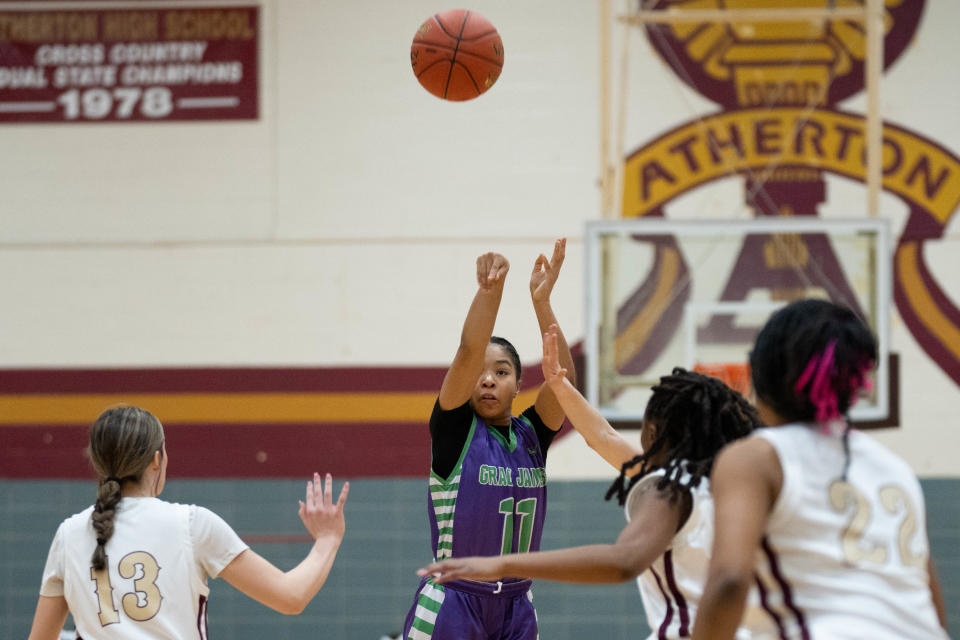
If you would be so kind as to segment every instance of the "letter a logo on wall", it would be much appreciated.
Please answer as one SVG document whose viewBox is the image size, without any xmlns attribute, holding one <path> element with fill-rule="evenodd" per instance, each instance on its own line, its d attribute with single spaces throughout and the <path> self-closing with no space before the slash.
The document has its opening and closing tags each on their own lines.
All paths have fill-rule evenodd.
<svg viewBox="0 0 960 640">
<path fill-rule="evenodd" d="M 681 80 L 721 107 L 720 111 L 674 128 L 631 153 L 624 162 L 623 217 L 664 216 L 663 207 L 679 195 L 711 181 L 738 175 L 745 178 L 745 202 L 760 216 L 816 216 L 826 197 L 824 173 L 832 173 L 865 183 L 865 116 L 837 109 L 836 104 L 864 89 L 865 33 L 861 25 L 841 20 L 828 22 L 710 23 L 647 24 L 646 35 L 656 51 Z M 960 157 L 930 140 L 892 123 L 883 123 L 883 189 L 905 202 L 910 213 L 894 255 L 894 294 L 899 313 L 921 346 L 959 386 L 960 382 L 960 312 L 936 282 L 923 259 L 924 242 L 941 237 L 960 200 Z M 797 255 L 816 256 L 791 276 L 772 269 L 761 237 L 746 240 L 723 292 L 723 301 L 741 301 L 753 290 L 790 291 L 814 285 L 845 301 L 855 300 L 839 262 L 824 235 L 804 234 L 795 239 Z M 925 0 L 885 0 L 884 68 L 888 68 L 902 53 L 916 31 Z M 674 238 L 655 239 L 658 259 L 650 278 L 662 278 L 667 271 L 676 279 L 678 294 L 659 314 L 660 326 L 674 326 L 690 293 L 684 285 L 688 271 Z M 782 0 L 654 0 L 646 9 L 773 8 L 783 6 Z M 650 341 L 616 357 L 624 371 L 643 370 L 658 354 Z M 712 334 L 735 334 L 738 330 L 721 317 L 710 321 Z M 826 8 L 828 0 L 809 0 L 808 6 Z"/>
</svg>

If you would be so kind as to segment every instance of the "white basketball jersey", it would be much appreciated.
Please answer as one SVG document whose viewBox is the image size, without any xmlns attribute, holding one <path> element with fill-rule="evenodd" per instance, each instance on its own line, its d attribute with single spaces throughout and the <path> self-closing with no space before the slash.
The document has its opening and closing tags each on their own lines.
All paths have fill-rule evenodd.
<svg viewBox="0 0 960 640">
<path fill-rule="evenodd" d="M 945 639 L 947 634 L 939 625 L 931 595 L 927 565 L 929 555 L 923 494 L 916 476 L 904 461 L 861 432 L 852 429 L 849 435 L 850 462 L 845 481 L 841 479 L 845 460 L 841 434 L 822 434 L 817 427 L 796 424 L 757 430 L 753 434 L 770 442 L 778 454 L 783 473 L 783 485 L 770 517 L 757 559 L 757 581 L 765 611 L 775 624 L 776 632 L 754 638 L 862 640 Z"/>
<path fill-rule="evenodd" d="M 692 504 L 690 516 L 674 537 L 668 550 L 652 563 L 651 567 L 636 578 L 647 620 L 652 630 L 647 640 L 660 639 L 671 640 L 690 637 L 706 579 L 713 540 L 713 505 L 708 478 L 703 478 L 699 485 L 691 490 Z M 625 504 L 626 517 L 630 522 L 633 503 L 644 490 L 651 489 L 664 475 L 662 468 L 639 480 L 631 489 Z M 745 640 L 751 637 L 746 629 L 740 628 L 736 635 L 737 640 Z M 749 610 L 754 602 L 752 595 L 747 606 Z"/>
<path fill-rule="evenodd" d="M 207 638 L 206 618 L 207 578 L 216 575 L 248 547 L 223 520 L 205 508 L 170 503 L 154 498 L 121 498 L 115 515 L 113 536 L 106 542 L 107 570 L 93 573 L 91 559 L 96 543 L 96 536 L 91 523 L 92 507 L 65 520 L 58 529 L 50 549 L 41 587 L 41 596 L 64 596 L 75 621 L 79 639 L 162 639 Z"/>
</svg>

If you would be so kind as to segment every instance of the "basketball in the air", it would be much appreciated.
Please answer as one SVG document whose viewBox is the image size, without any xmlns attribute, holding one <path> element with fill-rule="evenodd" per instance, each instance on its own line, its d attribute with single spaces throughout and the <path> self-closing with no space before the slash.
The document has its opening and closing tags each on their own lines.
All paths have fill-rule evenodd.
<svg viewBox="0 0 960 640">
<path fill-rule="evenodd" d="M 411 48 L 411 62 L 414 73 L 421 85 L 437 97 L 453 101 L 465 101 L 476 97 L 488 90 L 497 80 L 502 70 L 504 53 L 502 41 L 496 29 L 487 19 L 475 12 L 463 9 L 455 9 L 436 14 L 427 19 L 416 32 Z"/>
</svg>

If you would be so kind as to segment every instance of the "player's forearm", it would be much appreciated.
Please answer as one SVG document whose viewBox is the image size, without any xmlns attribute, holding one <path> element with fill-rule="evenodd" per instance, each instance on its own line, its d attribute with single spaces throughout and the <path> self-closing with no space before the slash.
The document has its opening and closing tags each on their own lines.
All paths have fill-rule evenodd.
<svg viewBox="0 0 960 640">
<path fill-rule="evenodd" d="M 553 384 L 549 386 L 553 392 L 569 421 L 585 440 L 587 444 L 617 470 L 619 471 L 623 463 L 631 459 L 640 453 L 639 448 L 627 442 L 609 423 L 582 395 L 568 380 L 561 380 L 559 384 Z"/>
<path fill-rule="evenodd" d="M 567 370 L 566 376 L 575 386 L 576 382 L 576 370 L 571 351 L 560 326 L 556 319 L 555 315 L 549 300 L 541 301 L 535 299 L 533 303 L 541 335 L 547 332 L 551 325 L 557 325 L 557 331 L 558 360 L 561 367 Z"/>
<path fill-rule="evenodd" d="M 289 614 L 298 614 L 302 612 L 324 584 L 332 567 L 342 539 L 335 536 L 321 536 L 315 542 L 310 552 L 304 560 L 291 570 L 283 574 L 281 581 L 282 588 L 279 593 L 278 606 L 274 608 L 282 613 Z"/>
<path fill-rule="evenodd" d="M 504 576 L 547 580 L 585 584 L 608 584 L 625 582 L 642 572 L 649 564 L 638 569 L 635 562 L 628 553 L 614 545 L 590 545 L 573 548 L 503 556 L 501 560 Z"/>
<path fill-rule="evenodd" d="M 482 359 L 495 325 L 502 296 L 502 282 L 500 286 L 496 286 L 486 289 L 480 287 L 474 297 L 463 325 L 461 336 L 461 349 L 480 352 Z"/>
<path fill-rule="evenodd" d="M 709 577 L 698 610 L 692 640 L 732 640 L 740 623 L 743 613 L 749 586 L 748 576 L 737 573 L 718 573 Z"/>
<path fill-rule="evenodd" d="M 493 286 L 478 288 L 463 324 L 459 346 L 441 387 L 439 398 L 441 408 L 449 410 L 459 406 L 468 400 L 482 370 L 486 351 L 496 320 L 502 293 L 502 280 Z"/>
</svg>

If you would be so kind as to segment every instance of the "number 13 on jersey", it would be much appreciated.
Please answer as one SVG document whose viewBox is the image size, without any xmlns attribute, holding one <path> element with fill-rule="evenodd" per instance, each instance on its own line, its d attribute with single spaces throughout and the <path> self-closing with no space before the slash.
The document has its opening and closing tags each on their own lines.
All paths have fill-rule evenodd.
<svg viewBox="0 0 960 640">
<path fill-rule="evenodd" d="M 118 566 L 118 572 L 122 578 L 133 579 L 133 590 L 121 595 L 121 604 L 125 613 L 130 619 L 141 622 L 153 618 L 160 609 L 162 597 L 155 583 L 159 574 L 160 568 L 154 557 L 145 551 L 136 551 L 123 556 Z M 98 571 L 91 567 L 91 578 L 95 583 L 95 589 L 99 606 L 99 618 L 102 626 L 120 622 L 120 617 L 113 600 L 113 586 L 107 569 Z"/>
</svg>

